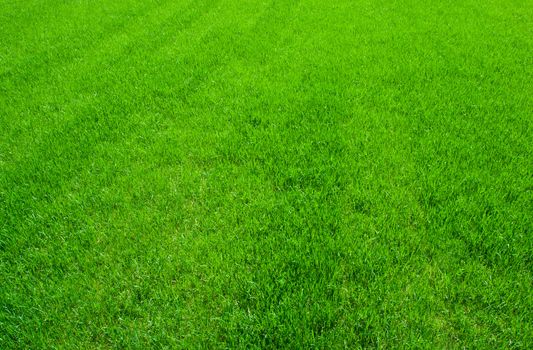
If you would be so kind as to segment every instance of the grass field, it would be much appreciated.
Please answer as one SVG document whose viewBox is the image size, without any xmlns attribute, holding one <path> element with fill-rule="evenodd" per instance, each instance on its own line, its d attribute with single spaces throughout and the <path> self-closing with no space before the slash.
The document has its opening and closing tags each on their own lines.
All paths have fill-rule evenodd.
<svg viewBox="0 0 533 350">
<path fill-rule="evenodd" d="M 178 0 L 122 1 L 103 0 L 0 0 L 0 349 L 297 348 L 532 349 L 533 340 L 533 0 L 355 0 Z"/>
</svg>

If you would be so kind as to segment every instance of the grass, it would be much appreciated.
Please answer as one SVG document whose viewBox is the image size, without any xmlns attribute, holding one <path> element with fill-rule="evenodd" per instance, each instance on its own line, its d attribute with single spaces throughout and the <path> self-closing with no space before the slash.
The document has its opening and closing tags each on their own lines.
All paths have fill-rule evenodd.
<svg viewBox="0 0 533 350">
<path fill-rule="evenodd" d="M 450 1 L 380 0 L 260 0 L 134 1 L 0 0 L 0 349 L 279 348 L 412 348 L 527 349 L 533 347 L 533 4 L 531 0 Z"/>
</svg>

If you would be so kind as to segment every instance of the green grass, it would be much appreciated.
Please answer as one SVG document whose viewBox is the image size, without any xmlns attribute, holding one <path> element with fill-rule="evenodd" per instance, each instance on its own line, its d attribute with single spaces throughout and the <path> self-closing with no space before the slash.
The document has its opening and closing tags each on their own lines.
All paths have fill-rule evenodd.
<svg viewBox="0 0 533 350">
<path fill-rule="evenodd" d="M 242 0 L 142 0 L 0 0 L 0 349 L 292 348 L 406 348 L 533 349 L 533 0 L 393 0 Z"/>
</svg>

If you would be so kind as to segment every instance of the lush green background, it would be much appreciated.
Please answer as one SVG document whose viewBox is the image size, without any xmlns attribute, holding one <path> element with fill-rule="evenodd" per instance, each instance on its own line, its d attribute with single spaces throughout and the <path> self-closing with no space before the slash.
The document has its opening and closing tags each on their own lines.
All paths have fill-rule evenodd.
<svg viewBox="0 0 533 350">
<path fill-rule="evenodd" d="M 196 0 L 192 1 L 74 0 L 0 0 L 0 348 L 297 348 L 533 348 L 533 1 L 529 0 L 356 0 Z"/>
</svg>

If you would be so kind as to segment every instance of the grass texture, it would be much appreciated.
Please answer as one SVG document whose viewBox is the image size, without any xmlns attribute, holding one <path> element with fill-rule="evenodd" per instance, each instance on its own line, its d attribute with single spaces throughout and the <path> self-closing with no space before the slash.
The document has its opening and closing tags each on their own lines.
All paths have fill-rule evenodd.
<svg viewBox="0 0 533 350">
<path fill-rule="evenodd" d="M 134 349 L 161 348 L 252 349 L 371 348 L 470 349 L 533 349 L 533 0 L 355 0 L 147 0 L 0 0 L 0 349 Z"/>
</svg>

